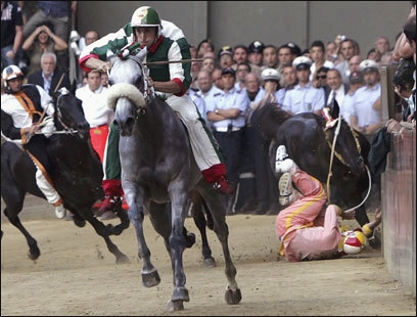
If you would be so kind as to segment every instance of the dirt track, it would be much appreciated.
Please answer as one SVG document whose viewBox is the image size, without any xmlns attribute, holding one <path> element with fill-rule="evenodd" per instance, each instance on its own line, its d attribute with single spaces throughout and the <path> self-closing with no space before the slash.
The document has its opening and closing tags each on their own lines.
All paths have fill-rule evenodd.
<svg viewBox="0 0 417 317">
<path fill-rule="evenodd" d="M 209 238 L 218 266 L 211 269 L 203 268 L 199 236 L 195 247 L 184 252 L 184 262 L 190 301 L 184 304 L 185 310 L 174 314 L 179 316 L 212 315 L 248 316 L 255 315 L 323 315 L 416 316 L 415 301 L 407 290 L 390 276 L 380 252 L 368 248 L 357 257 L 334 260 L 297 263 L 289 263 L 277 257 L 279 245 L 274 232 L 275 216 L 234 215 L 227 218 L 230 231 L 230 245 L 233 259 L 238 271 L 237 280 L 242 291 L 243 300 L 238 306 L 228 306 L 224 300 L 226 282 L 220 246 L 214 234 L 209 231 Z M 153 262 L 158 269 L 162 280 L 157 287 L 147 289 L 141 285 L 140 266 L 136 258 L 137 246 L 132 225 L 120 236 L 112 239 L 131 260 L 130 264 L 118 265 L 114 263 L 114 257 L 107 250 L 103 240 L 97 236 L 90 225 L 78 229 L 72 222 L 55 219 L 52 208 L 42 201 L 32 198 L 27 201 L 22 217 L 29 232 L 37 239 L 42 255 L 35 263 L 26 257 L 28 248 L 23 236 L 2 217 L 2 228 L 4 232 L 1 251 L 1 316 L 22 315 L 74 315 L 78 316 L 171 315 L 165 312 L 166 304 L 172 291 L 172 277 L 169 260 L 161 238 L 157 236 L 146 218 L 145 225 L 147 241 L 151 250 Z M 186 227 L 197 234 L 197 230 L 191 219 L 186 219 Z"/>
</svg>

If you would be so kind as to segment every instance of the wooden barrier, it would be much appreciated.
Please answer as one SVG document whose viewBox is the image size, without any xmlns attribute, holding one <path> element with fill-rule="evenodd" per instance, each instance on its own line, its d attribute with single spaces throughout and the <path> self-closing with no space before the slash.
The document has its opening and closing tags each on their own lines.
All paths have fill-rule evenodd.
<svg viewBox="0 0 417 317">
<path fill-rule="evenodd" d="M 382 226 L 382 253 L 388 269 L 394 278 L 402 282 L 405 287 L 409 287 L 415 299 L 416 296 L 416 153 L 415 155 L 416 144 L 415 129 L 413 132 L 393 133 L 391 139 L 391 148 L 388 154 L 386 169 L 381 178 L 381 193 L 383 217 Z"/>
</svg>

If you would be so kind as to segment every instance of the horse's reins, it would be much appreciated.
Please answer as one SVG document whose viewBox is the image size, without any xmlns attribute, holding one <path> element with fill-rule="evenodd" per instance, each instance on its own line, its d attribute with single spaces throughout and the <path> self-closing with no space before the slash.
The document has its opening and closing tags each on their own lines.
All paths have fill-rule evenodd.
<svg viewBox="0 0 417 317">
<path fill-rule="evenodd" d="M 58 89 L 65 75 L 65 73 L 63 73 L 60 78 L 58 82 L 56 87 L 55 88 L 54 92 L 55 94 Z M 47 106 L 44 110 L 38 122 L 42 122 L 42 121 L 44 118 L 47 110 L 50 104 L 49 102 Z"/>
<path fill-rule="evenodd" d="M 326 184 L 327 190 L 328 202 L 330 205 L 330 180 L 332 176 L 332 171 L 333 159 L 336 154 L 335 151 L 335 147 L 337 138 L 340 132 L 342 122 L 341 113 L 339 113 L 339 117 L 335 120 L 337 120 L 337 124 L 335 132 L 335 136 L 331 147 L 331 151 L 329 169 L 328 176 Z M 365 197 L 362 201 L 362 202 L 355 206 L 345 211 L 346 212 L 348 212 L 354 210 L 364 204 L 364 203 L 367 199 L 369 196 L 371 188 L 371 177 L 369 169 L 367 165 L 365 165 L 366 168 L 369 181 L 368 191 Z M 358 142 L 356 137 L 355 136 L 355 141 L 356 141 L 359 152 L 360 153 L 361 152 L 359 142 Z"/>
<path fill-rule="evenodd" d="M 341 127 L 341 115 L 339 112 L 339 116 L 337 119 L 337 124 L 335 132 L 335 134 L 331 148 L 330 162 L 329 167 L 328 175 L 326 184 L 327 190 L 328 202 L 330 205 L 330 180 L 332 176 L 332 169 L 333 161 L 335 153 L 335 149 L 336 141 L 340 131 Z"/>
<path fill-rule="evenodd" d="M 204 60 L 202 59 L 182 59 L 184 60 L 166 61 L 158 61 L 143 63 L 144 66 L 155 65 L 161 65 L 175 63 L 188 63 L 197 62 L 201 62 Z"/>
<path fill-rule="evenodd" d="M 141 61 L 134 55 L 130 55 L 129 57 L 135 60 L 141 69 L 143 75 L 144 81 L 143 79 L 144 84 L 144 88 L 143 95 L 145 100 L 149 100 L 149 98 L 154 96 L 155 92 L 153 87 L 149 86 L 149 81 L 148 81 L 146 76 L 145 75 L 145 70 L 143 66 L 149 65 L 151 64 L 141 63 Z M 168 63 L 165 61 L 163 61 L 163 63 Z M 158 62 L 153 62 L 156 63 Z"/>
<path fill-rule="evenodd" d="M 365 165 L 366 168 L 369 181 L 369 184 L 368 191 L 365 197 L 362 201 L 362 202 L 358 204 L 358 205 L 348 209 L 344 212 L 348 212 L 355 209 L 360 207 L 368 198 L 371 190 L 371 175 L 369 169 L 367 165 Z"/>
</svg>

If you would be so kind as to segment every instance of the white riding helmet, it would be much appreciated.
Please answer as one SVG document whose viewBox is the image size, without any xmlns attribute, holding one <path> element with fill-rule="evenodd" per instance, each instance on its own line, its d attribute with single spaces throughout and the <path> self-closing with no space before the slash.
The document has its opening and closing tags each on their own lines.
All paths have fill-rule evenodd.
<svg viewBox="0 0 417 317">
<path fill-rule="evenodd" d="M 5 67 L 2 73 L 2 77 L 4 84 L 5 87 L 7 87 L 7 81 L 20 77 L 24 77 L 24 75 L 20 68 L 18 66 L 14 65 L 10 65 L 6 67 Z"/>
</svg>

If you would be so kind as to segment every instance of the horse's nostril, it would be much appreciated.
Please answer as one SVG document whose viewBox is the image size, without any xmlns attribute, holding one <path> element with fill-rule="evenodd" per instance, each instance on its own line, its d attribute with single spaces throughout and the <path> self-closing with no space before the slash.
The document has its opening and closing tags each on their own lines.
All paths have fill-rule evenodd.
<svg viewBox="0 0 417 317">
<path fill-rule="evenodd" d="M 132 118 L 128 118 L 126 121 L 126 126 L 133 126 L 135 124 L 135 120 Z"/>
<path fill-rule="evenodd" d="M 120 131 L 120 125 L 118 121 L 116 120 L 114 120 L 113 123 L 115 128 Z"/>
</svg>

